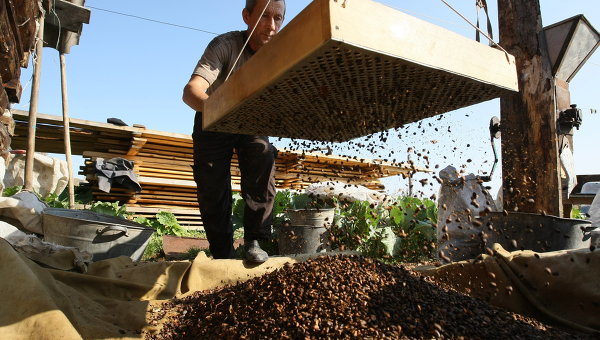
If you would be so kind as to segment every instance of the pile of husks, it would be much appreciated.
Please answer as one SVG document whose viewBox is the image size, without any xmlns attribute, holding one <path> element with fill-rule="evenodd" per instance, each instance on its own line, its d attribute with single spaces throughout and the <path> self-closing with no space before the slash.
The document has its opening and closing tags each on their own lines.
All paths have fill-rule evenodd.
<svg viewBox="0 0 600 340">
<path fill-rule="evenodd" d="M 209 292 L 200 292 L 186 298 L 167 303 L 154 318 L 162 318 L 163 328 L 158 332 L 145 334 L 149 339 L 171 339 L 306 338 L 476 338 L 480 339 L 495 338 L 499 339 L 532 338 L 544 339 L 553 338 L 573 338 L 573 335 L 545 325 L 535 320 L 497 309 L 481 301 L 435 285 L 403 268 L 384 264 L 357 256 L 336 256 L 332 257 L 322 257 L 299 264 L 289 265 L 269 274 L 232 286 Z"/>
</svg>

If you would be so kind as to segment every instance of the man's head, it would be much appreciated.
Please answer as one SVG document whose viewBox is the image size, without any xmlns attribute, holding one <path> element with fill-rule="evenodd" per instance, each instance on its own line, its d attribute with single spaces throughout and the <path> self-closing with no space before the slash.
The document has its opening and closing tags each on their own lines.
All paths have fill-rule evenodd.
<svg viewBox="0 0 600 340">
<path fill-rule="evenodd" d="M 269 0 L 246 0 L 246 6 L 243 11 L 242 14 L 244 21 L 248 26 L 248 31 L 249 33 L 257 22 L 259 22 L 249 42 L 249 45 L 255 52 L 271 40 L 274 35 L 280 30 L 284 20 L 286 7 L 285 0 L 271 0 L 269 4 L 261 18 L 262 12 Z"/>
</svg>

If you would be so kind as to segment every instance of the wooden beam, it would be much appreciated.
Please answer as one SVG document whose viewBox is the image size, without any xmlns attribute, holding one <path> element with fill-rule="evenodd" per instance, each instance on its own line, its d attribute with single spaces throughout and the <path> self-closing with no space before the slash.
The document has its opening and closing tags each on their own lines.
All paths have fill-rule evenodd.
<svg viewBox="0 0 600 340">
<path fill-rule="evenodd" d="M 137 155 L 147 142 L 147 139 L 138 137 L 133 137 L 133 141 L 128 152 L 127 151 L 127 156 L 133 156 Z"/>
<path fill-rule="evenodd" d="M 516 60 L 520 92 L 515 94 L 508 94 L 501 98 L 502 140 L 502 157 L 504 208 L 508 210 L 535 213 L 545 212 L 557 216 L 561 216 L 562 203 L 556 125 L 556 111 L 554 97 L 554 82 L 543 29 L 539 0 L 498 0 L 500 40 L 500 45 L 514 55 Z"/>
<path fill-rule="evenodd" d="M 33 191 L 33 174 L 35 150 L 37 119 L 37 115 L 42 62 L 43 43 L 44 21 L 44 15 L 40 19 L 40 25 L 37 32 L 35 68 L 33 73 L 31 95 L 30 105 L 28 117 L 27 153 L 26 158 L 23 190 L 29 191 Z"/>
<path fill-rule="evenodd" d="M 91 13 L 89 9 L 64 0 L 56 0 L 54 9 L 58 16 L 58 20 L 52 12 L 46 18 L 46 22 L 51 25 L 59 27 L 62 29 L 76 33 L 80 33 L 83 25 L 89 23 Z"/>
</svg>

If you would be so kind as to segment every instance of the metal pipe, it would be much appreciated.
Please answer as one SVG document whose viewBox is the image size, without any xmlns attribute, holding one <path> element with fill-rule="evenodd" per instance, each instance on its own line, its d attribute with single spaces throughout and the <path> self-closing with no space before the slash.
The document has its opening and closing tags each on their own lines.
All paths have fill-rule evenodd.
<svg viewBox="0 0 600 340">
<path fill-rule="evenodd" d="M 69 204 L 70 209 L 74 209 L 75 205 L 73 169 L 71 154 L 70 129 L 70 123 L 68 101 L 66 66 L 66 57 L 64 53 L 60 53 L 61 86 L 62 98 L 63 124 L 65 154 L 68 168 L 68 182 Z"/>
<path fill-rule="evenodd" d="M 33 171 L 35 156 L 35 143 L 36 133 L 37 115 L 39 96 L 39 92 L 42 60 L 43 42 L 44 30 L 45 14 L 43 11 L 40 18 L 35 50 L 36 56 L 32 84 L 29 114 L 28 139 L 26 159 L 24 181 L 24 190 L 33 191 Z"/>
</svg>

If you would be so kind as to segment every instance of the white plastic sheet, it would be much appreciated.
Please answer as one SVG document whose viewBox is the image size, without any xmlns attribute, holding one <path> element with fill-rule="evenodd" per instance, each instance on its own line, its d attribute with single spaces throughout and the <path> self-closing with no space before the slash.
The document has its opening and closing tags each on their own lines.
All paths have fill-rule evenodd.
<svg viewBox="0 0 600 340">
<path fill-rule="evenodd" d="M 341 182 L 332 181 L 330 182 L 324 182 L 314 183 L 308 186 L 305 190 L 307 194 L 325 198 L 338 198 L 338 199 L 350 202 L 357 201 L 367 201 L 374 204 L 381 203 L 387 200 L 387 195 L 374 190 L 369 189 L 363 186 L 343 183 Z"/>
<path fill-rule="evenodd" d="M 45 197 L 49 194 L 61 194 L 68 184 L 68 169 L 66 161 L 55 158 L 42 154 L 36 153 L 34 160 L 33 190 L 41 195 Z M 25 155 L 11 155 L 6 166 L 6 172 L 3 178 L 4 187 L 23 186 L 24 181 Z"/>
<path fill-rule="evenodd" d="M 560 159 L 563 175 L 563 177 L 566 177 L 567 187 L 567 192 L 569 196 L 577 184 L 577 178 L 575 170 L 575 163 L 573 154 L 571 150 L 567 145 L 562 150 L 560 155 Z"/>
<path fill-rule="evenodd" d="M 438 227 L 437 231 L 439 248 L 441 255 L 454 261 L 458 261 L 475 257 L 483 252 L 485 243 L 482 237 L 482 232 L 485 225 L 479 225 L 476 219 L 488 206 L 491 211 L 498 211 L 494 200 L 475 175 L 470 174 L 462 178 L 454 167 L 448 166 L 439 173 L 442 181 L 438 202 Z"/>
</svg>

